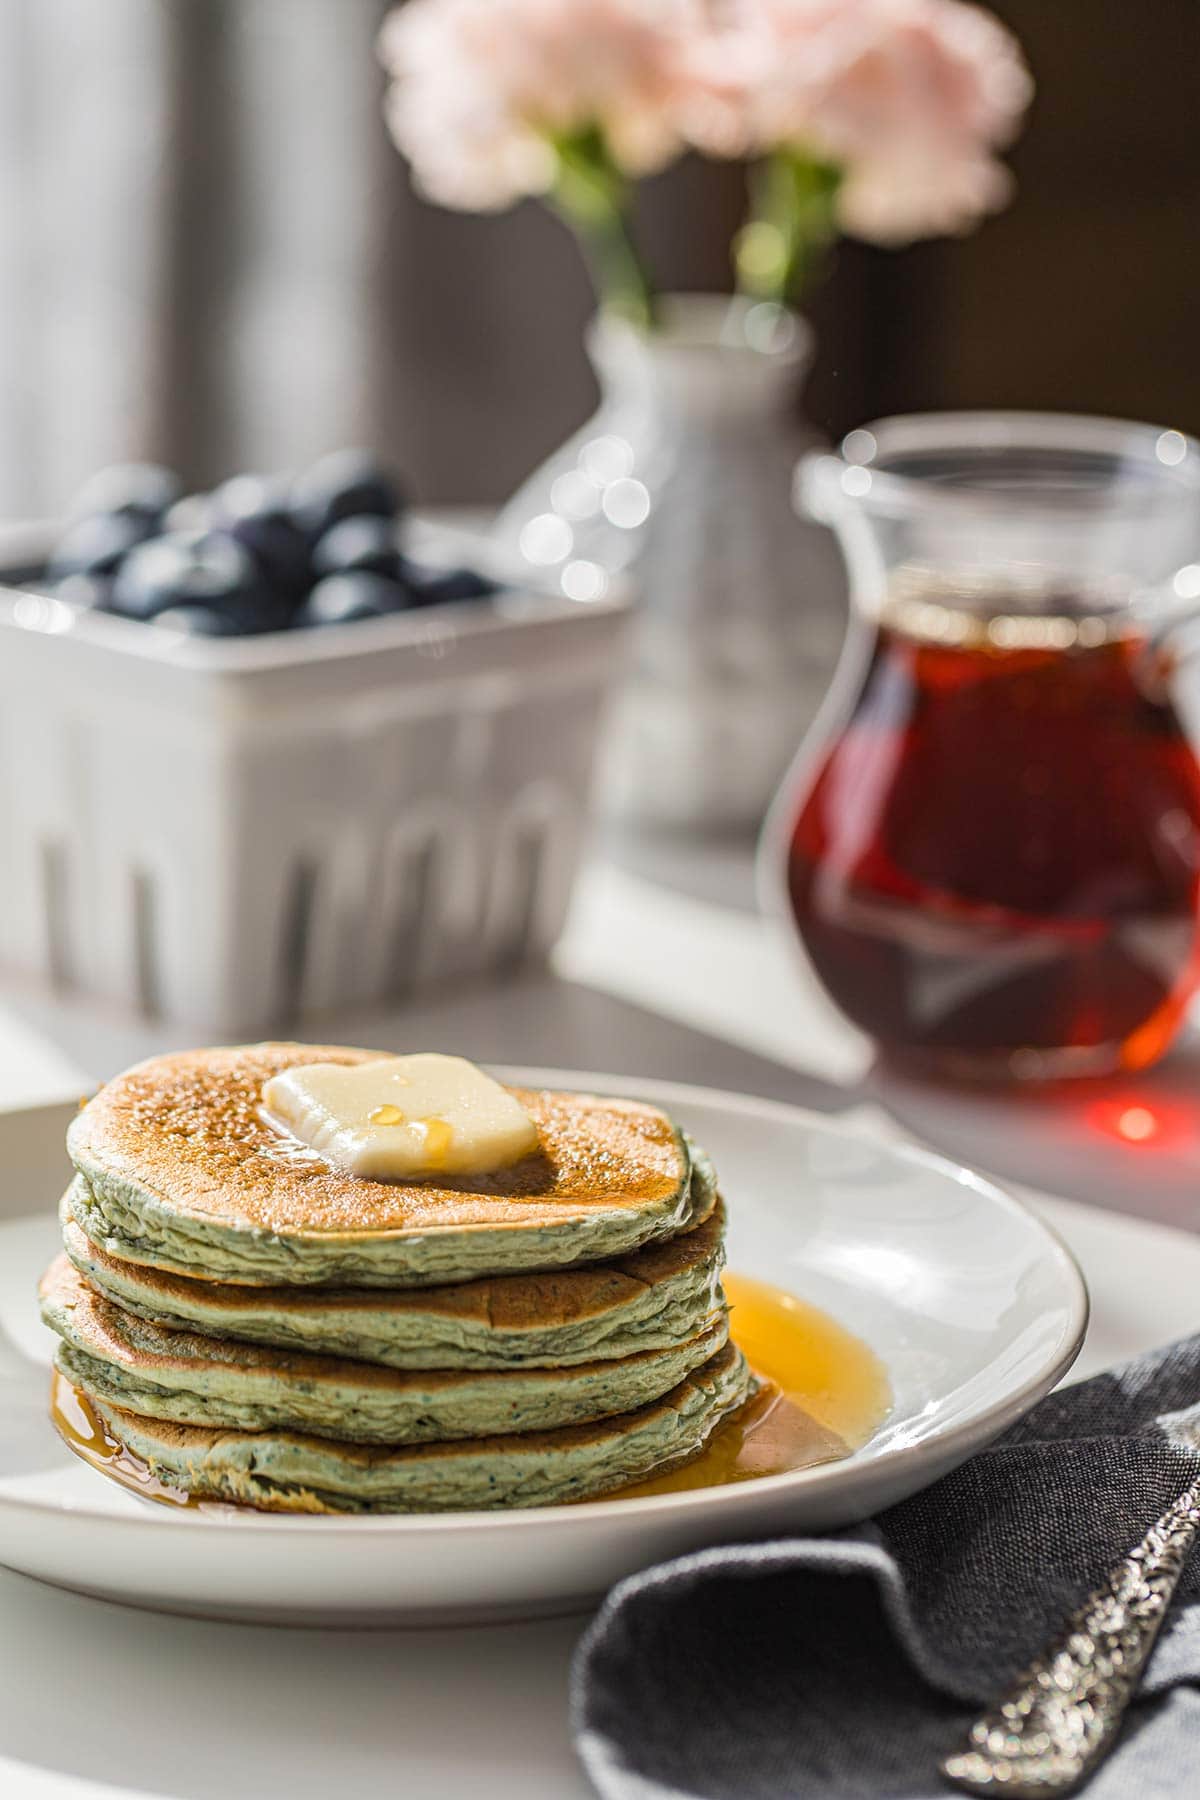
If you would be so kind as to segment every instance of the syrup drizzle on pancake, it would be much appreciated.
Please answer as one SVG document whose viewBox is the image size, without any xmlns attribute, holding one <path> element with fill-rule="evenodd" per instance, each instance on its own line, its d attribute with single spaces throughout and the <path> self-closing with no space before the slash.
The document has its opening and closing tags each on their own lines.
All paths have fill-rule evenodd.
<svg viewBox="0 0 1200 1800">
<path fill-rule="evenodd" d="M 118 1484 L 146 1499 L 175 1508 L 219 1512 L 228 1510 L 225 1506 L 190 1495 L 159 1480 L 145 1462 L 131 1454 L 112 1437 L 82 1391 L 55 1369 L 52 1373 L 50 1414 L 52 1423 L 67 1446 L 82 1460 Z"/>
</svg>

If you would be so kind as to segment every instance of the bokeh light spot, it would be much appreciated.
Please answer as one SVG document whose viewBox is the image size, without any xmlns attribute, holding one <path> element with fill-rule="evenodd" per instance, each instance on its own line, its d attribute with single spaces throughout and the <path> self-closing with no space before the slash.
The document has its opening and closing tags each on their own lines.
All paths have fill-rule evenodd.
<svg viewBox="0 0 1200 1800">
<path fill-rule="evenodd" d="M 1117 1116 L 1116 1127 L 1119 1134 L 1129 1142 L 1145 1142 L 1156 1136 L 1158 1132 L 1158 1123 L 1153 1113 L 1145 1106 L 1131 1106 L 1126 1108 Z"/>
<path fill-rule="evenodd" d="M 603 435 L 592 440 L 584 446 L 579 455 L 579 466 L 594 482 L 602 486 L 628 475 L 633 466 L 634 456 L 632 446 L 624 439 L 614 435 Z"/>
<path fill-rule="evenodd" d="M 563 591 L 570 599 L 581 602 L 595 601 L 603 597 L 608 587 L 607 575 L 602 567 L 594 562 L 581 559 L 568 562 L 562 572 L 560 583 Z"/>
<path fill-rule="evenodd" d="M 643 524 L 649 515 L 651 507 L 649 492 L 643 483 L 632 478 L 625 478 L 612 483 L 605 492 L 603 500 L 603 512 L 611 523 L 621 529 L 634 529 Z"/>
<path fill-rule="evenodd" d="M 1168 430 L 1159 434 L 1155 444 L 1155 452 L 1159 461 L 1167 466 L 1177 466 L 1183 462 L 1187 454 L 1187 441 L 1183 434 L 1176 430 Z"/>
<path fill-rule="evenodd" d="M 532 563 L 544 566 L 552 565 L 562 561 L 569 555 L 573 545 L 573 533 L 566 521 L 553 513 L 544 513 L 531 518 L 521 531 L 519 542 L 522 554 Z"/>
</svg>

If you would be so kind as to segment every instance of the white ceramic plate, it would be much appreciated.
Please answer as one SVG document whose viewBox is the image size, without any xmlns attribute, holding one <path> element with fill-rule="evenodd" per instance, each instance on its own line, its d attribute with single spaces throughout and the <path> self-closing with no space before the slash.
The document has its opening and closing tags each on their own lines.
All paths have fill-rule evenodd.
<svg viewBox="0 0 1200 1800">
<path fill-rule="evenodd" d="M 842 1462 L 719 1489 L 510 1512 L 342 1520 L 281 1517 L 223 1508 L 216 1516 L 175 1514 L 138 1500 L 80 1463 L 63 1448 L 46 1417 L 50 1339 L 36 1316 L 35 1280 L 56 1247 L 55 1192 L 31 1193 L 32 1170 L 53 1167 L 56 1144 L 0 1139 L 0 1308 L 0 1561 L 17 1570 L 78 1591 L 161 1610 L 278 1622 L 417 1624 L 506 1617 L 581 1608 L 623 1575 L 662 1558 L 719 1541 L 833 1527 L 864 1516 L 927 1485 L 1000 1432 L 1059 1379 L 1078 1352 L 1087 1320 L 1087 1292 L 1077 1266 L 1057 1238 L 1019 1203 L 972 1173 L 930 1155 L 877 1142 L 781 1104 L 678 1085 L 548 1070 L 507 1073 L 524 1084 L 634 1093 L 666 1108 L 712 1153 L 728 1203 L 730 1267 L 793 1289 L 867 1340 L 887 1365 L 894 1392 L 894 1411 L 872 1442 Z M 43 1135 L 63 1129 L 62 1109 L 43 1109 Z"/>
</svg>

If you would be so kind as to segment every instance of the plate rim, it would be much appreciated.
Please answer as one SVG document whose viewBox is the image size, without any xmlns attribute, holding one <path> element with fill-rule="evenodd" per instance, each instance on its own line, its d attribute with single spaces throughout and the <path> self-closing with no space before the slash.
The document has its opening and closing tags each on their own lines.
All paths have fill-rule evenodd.
<svg viewBox="0 0 1200 1800">
<path fill-rule="evenodd" d="M 758 1496 L 800 1494 L 816 1487 L 837 1491 L 867 1471 L 896 1471 L 936 1450 L 943 1465 L 952 1464 L 964 1438 L 969 1444 L 1019 1418 L 1067 1373 L 1080 1352 L 1090 1317 L 1090 1295 L 1081 1268 L 1060 1233 L 1001 1183 L 920 1144 L 876 1135 L 851 1121 L 778 1099 L 656 1077 L 618 1076 L 598 1071 L 490 1063 L 483 1066 L 512 1085 L 560 1087 L 570 1091 L 637 1095 L 653 1104 L 696 1103 L 741 1115 L 783 1121 L 827 1137 L 863 1142 L 903 1163 L 938 1174 L 1021 1219 L 1042 1237 L 1063 1281 L 1066 1324 L 1055 1350 L 1018 1384 L 954 1426 L 932 1430 L 918 1441 L 889 1446 L 866 1458 L 870 1443 L 835 1462 L 758 1477 L 753 1481 L 622 1500 L 613 1496 L 526 1508 L 338 1517 L 266 1513 L 230 1506 L 217 1517 L 177 1514 L 163 1509 L 154 1528 L 210 1536 L 215 1525 L 221 1532 L 266 1531 L 291 1541 L 390 1536 L 412 1540 L 428 1533 L 511 1532 L 533 1524 L 561 1532 L 573 1525 L 634 1526 L 710 1510 L 735 1517 Z M 152 1522 L 139 1513 L 115 1513 L 87 1504 L 58 1504 L 0 1492 L 0 1512 L 71 1519 L 106 1531 L 143 1532 Z"/>
</svg>

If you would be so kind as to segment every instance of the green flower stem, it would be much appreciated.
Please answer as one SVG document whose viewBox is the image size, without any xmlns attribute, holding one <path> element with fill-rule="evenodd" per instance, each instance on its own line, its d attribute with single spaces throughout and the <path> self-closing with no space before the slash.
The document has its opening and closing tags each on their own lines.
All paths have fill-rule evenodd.
<svg viewBox="0 0 1200 1800">
<path fill-rule="evenodd" d="M 738 293 L 779 304 L 796 301 L 821 272 L 836 235 L 835 204 L 841 171 L 832 166 L 790 150 L 777 150 L 754 168 L 750 175 L 751 214 L 735 240 L 734 251 Z"/>
<path fill-rule="evenodd" d="M 558 179 L 548 199 L 581 241 L 602 305 L 643 328 L 652 327 L 655 317 L 654 295 L 648 273 L 638 253 L 630 226 L 630 186 L 614 164 L 599 131 L 593 129 L 554 140 L 558 163 Z"/>
</svg>

